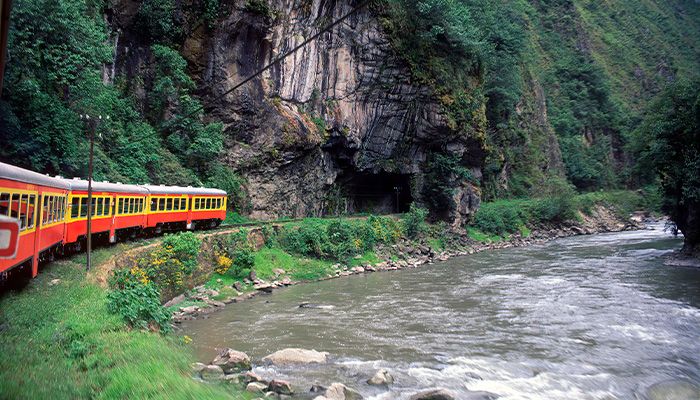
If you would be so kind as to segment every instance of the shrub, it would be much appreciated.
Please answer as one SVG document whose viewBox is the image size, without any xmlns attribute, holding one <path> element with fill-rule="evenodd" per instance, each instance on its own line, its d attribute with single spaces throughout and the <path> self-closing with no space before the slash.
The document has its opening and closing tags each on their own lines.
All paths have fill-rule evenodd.
<svg viewBox="0 0 700 400">
<path fill-rule="evenodd" d="M 215 261 L 215 271 L 220 274 L 227 274 L 236 278 L 241 278 L 248 274 L 254 265 L 254 256 L 250 245 L 247 238 L 248 234 L 248 230 L 241 230 L 232 234 L 216 238 L 213 244 Z"/>
<path fill-rule="evenodd" d="M 156 284 L 147 277 L 146 272 L 136 266 L 129 269 L 116 270 L 110 279 L 109 283 L 113 290 L 107 295 L 107 308 L 111 312 L 122 316 L 130 326 L 141 329 L 152 329 L 156 328 L 163 332 L 169 332 L 171 328 L 170 322 L 171 316 L 161 304 L 159 291 Z"/>
<path fill-rule="evenodd" d="M 425 220 L 428 214 L 427 210 L 419 207 L 412 203 L 409 212 L 403 216 L 404 230 L 406 236 L 413 239 L 417 237 L 425 231 L 427 227 Z"/>
<path fill-rule="evenodd" d="M 475 215 L 474 224 L 479 230 L 485 233 L 498 235 L 502 235 L 516 231 L 520 226 L 524 224 L 524 213 L 523 202 L 511 200 L 505 200 L 489 203 L 483 203 Z"/>
<path fill-rule="evenodd" d="M 165 236 L 159 248 L 152 252 L 147 260 L 141 260 L 138 265 L 144 272 L 149 280 L 155 283 L 159 289 L 163 291 L 167 294 L 174 294 L 182 290 L 185 286 L 185 278 L 192 275 L 197 266 L 197 259 L 201 242 L 192 232 L 183 232 Z"/>
<path fill-rule="evenodd" d="M 394 243 L 402 236 L 402 232 L 401 223 L 397 220 L 393 218 L 385 216 L 378 216 L 370 215 L 366 221 L 366 227 L 364 228 L 365 234 L 371 234 L 373 237 L 375 242 L 387 244 Z"/>
<path fill-rule="evenodd" d="M 288 250 L 295 253 L 322 257 L 326 256 L 324 250 L 329 242 L 327 232 L 322 221 L 314 220 L 304 220 L 297 227 L 285 228 L 282 235 L 282 245 Z"/>
<path fill-rule="evenodd" d="M 552 178 L 548 183 L 543 192 L 544 197 L 535 200 L 531 208 L 532 215 L 538 222 L 561 222 L 575 219 L 577 215 L 576 193 L 572 185 L 560 178 Z"/>
</svg>

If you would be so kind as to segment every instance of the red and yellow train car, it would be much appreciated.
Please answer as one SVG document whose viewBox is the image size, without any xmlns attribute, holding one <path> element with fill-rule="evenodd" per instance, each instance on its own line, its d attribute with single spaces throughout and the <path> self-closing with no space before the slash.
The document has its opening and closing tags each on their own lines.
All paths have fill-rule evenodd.
<svg viewBox="0 0 700 400">
<path fill-rule="evenodd" d="M 115 243 L 119 237 L 132 236 L 146 226 L 146 203 L 148 195 L 148 190 L 141 186 L 106 182 L 92 182 L 92 214 L 91 229 L 93 234 L 108 234 L 110 243 Z M 70 188 L 66 225 L 66 235 L 65 242 L 74 244 L 80 249 L 87 235 L 88 195 L 88 182 L 80 179 L 66 180 Z"/>
<path fill-rule="evenodd" d="M 19 220 L 20 224 L 19 249 L 14 259 L 0 259 L 0 276 L 5 277 L 7 272 L 18 267 L 30 267 L 32 277 L 37 275 L 39 262 L 63 253 L 66 248 L 77 250 L 83 249 L 87 233 L 88 199 L 88 182 L 80 179 L 53 178 L 0 162 L 0 214 Z M 164 230 L 204 229 L 218 226 L 226 217 L 226 192 L 217 189 L 171 186 L 138 185 L 104 182 L 92 182 L 92 235 L 108 237 L 111 243 L 146 232 L 159 233 Z"/>
<path fill-rule="evenodd" d="M 63 180 L 43 175 L 7 164 L 0 162 L 0 214 L 20 220 L 20 234 L 18 251 L 14 259 L 0 259 L 0 273 L 7 273 L 14 268 L 21 266 L 31 267 L 31 275 L 35 277 L 38 272 L 38 264 L 40 260 L 51 258 L 57 253 L 62 251 L 64 240 L 64 222 L 66 215 L 66 206 L 69 187 Z"/>
</svg>

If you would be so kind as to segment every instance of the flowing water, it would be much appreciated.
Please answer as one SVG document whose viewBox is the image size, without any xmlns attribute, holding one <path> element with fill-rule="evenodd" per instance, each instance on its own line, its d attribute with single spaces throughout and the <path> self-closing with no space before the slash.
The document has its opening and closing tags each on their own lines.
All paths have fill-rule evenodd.
<svg viewBox="0 0 700 400">
<path fill-rule="evenodd" d="M 489 391 L 505 399 L 638 399 L 652 383 L 674 379 L 700 383 L 700 270 L 663 266 L 663 256 L 680 247 L 681 241 L 666 234 L 658 226 L 651 230 L 572 237 L 534 246 L 485 252 L 416 269 L 368 274 L 291 287 L 238 304 L 232 304 L 205 319 L 183 323 L 183 333 L 191 336 L 199 358 L 204 362 L 212 361 L 218 347 L 231 347 L 248 353 L 255 361 L 272 352 L 292 346 L 330 352 L 332 361 L 326 365 L 280 368 L 268 366 L 255 367 L 258 374 L 290 380 L 300 393 L 317 383 L 325 386 L 337 381 L 359 390 L 368 399 L 404 399 L 425 388 L 446 387 L 464 398 L 471 391 Z M 371 387 L 364 382 L 379 368 L 387 368 L 397 381 L 388 388 Z M 334 309 L 310 309 L 297 307 L 304 302 L 332 305 Z"/>
</svg>

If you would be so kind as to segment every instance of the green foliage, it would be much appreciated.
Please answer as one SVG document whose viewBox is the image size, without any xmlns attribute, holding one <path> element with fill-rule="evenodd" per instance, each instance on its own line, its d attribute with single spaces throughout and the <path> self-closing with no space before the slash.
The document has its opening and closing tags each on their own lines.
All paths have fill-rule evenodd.
<svg viewBox="0 0 700 400">
<path fill-rule="evenodd" d="M 188 277 L 192 275 L 197 267 L 197 259 L 202 241 L 192 232 L 180 232 L 175 234 L 166 235 L 158 248 L 149 254 L 146 259 L 140 260 L 136 268 L 142 269 L 148 280 L 154 282 L 165 298 L 172 297 L 179 293 L 185 288 Z"/>
<path fill-rule="evenodd" d="M 192 379 L 190 363 L 196 361 L 190 350 L 178 337 L 130 328 L 121 316 L 108 311 L 108 291 L 94 283 L 96 268 L 85 276 L 84 253 L 71 258 L 67 258 L 47 264 L 39 275 L 20 291 L 4 293 L 0 300 L 0 323 L 3 327 L 0 344 L 0 397 L 15 399 L 120 399 L 133 398 L 146 399 L 213 399 L 242 398 L 233 388 L 201 383 Z M 125 250 L 124 244 L 97 249 L 93 253 L 93 261 L 97 264 L 107 260 L 111 255 Z M 60 279 L 56 285 L 54 279 Z"/>
<path fill-rule="evenodd" d="M 245 4 L 245 10 L 250 12 L 256 14 L 260 15 L 270 20 L 274 19 L 276 15 L 275 11 L 269 4 L 267 0 L 247 0 Z"/>
<path fill-rule="evenodd" d="M 152 42 L 156 43 L 177 44 L 182 40 L 185 33 L 182 27 L 184 21 L 178 17 L 175 0 L 144 0 L 139 7 L 136 17 L 135 23 L 137 28 L 146 39 Z"/>
<path fill-rule="evenodd" d="M 234 278 L 242 278 L 248 275 L 254 265 L 254 257 L 253 250 L 248 241 L 248 230 L 241 230 L 227 235 L 223 235 L 215 238 L 213 243 L 216 266 L 216 272 L 220 274 L 226 274 Z"/>
<path fill-rule="evenodd" d="M 209 187 L 217 188 L 226 191 L 228 196 L 227 207 L 230 210 L 235 210 L 240 214 L 241 211 L 246 211 L 250 208 L 245 187 L 245 180 L 228 166 L 218 163 L 212 163 L 206 185 Z M 227 222 L 231 223 L 235 223 L 233 220 L 229 221 L 227 217 Z M 240 220 L 236 222 L 244 222 L 246 221 Z"/>
<path fill-rule="evenodd" d="M 463 165 L 459 156 L 454 154 L 447 154 L 433 153 L 427 161 L 425 183 L 423 188 L 425 200 L 429 208 L 434 215 L 443 215 L 450 212 L 454 204 L 453 197 L 456 187 L 466 181 L 470 181 L 477 184 L 470 171 Z"/>
<path fill-rule="evenodd" d="M 400 223 L 393 218 L 385 217 L 370 216 L 365 220 L 339 219 L 330 220 L 312 219 L 306 219 L 298 224 L 292 224 L 284 228 L 278 238 L 279 244 L 286 250 L 293 253 L 343 261 L 347 261 L 352 257 L 371 250 L 379 243 L 393 243 L 402 235 Z"/>
<path fill-rule="evenodd" d="M 150 48 L 154 57 L 154 68 L 155 74 L 152 87 L 153 95 L 149 97 L 149 106 L 152 122 L 161 127 L 167 148 L 179 158 L 180 162 L 199 174 L 203 175 L 209 170 L 212 163 L 223 150 L 223 124 L 216 122 L 205 124 L 203 120 L 203 114 L 200 101 L 191 96 L 190 92 L 194 87 L 194 83 L 185 71 L 187 63 L 177 51 L 166 46 L 154 45 Z M 171 115 L 166 122 L 166 114 Z"/>
<path fill-rule="evenodd" d="M 405 234 L 408 238 L 415 239 L 427 230 L 426 219 L 428 212 L 426 209 L 419 207 L 414 203 L 412 203 L 409 212 L 405 214 L 402 219 L 403 221 Z"/>
<path fill-rule="evenodd" d="M 637 139 L 635 151 L 638 155 L 640 167 L 653 169 L 659 178 L 661 190 L 663 194 L 662 210 L 668 213 L 686 237 L 686 245 L 695 246 L 700 240 L 700 232 L 694 219 L 700 208 L 700 80 L 688 82 L 679 82 L 671 86 L 650 106 L 647 116 L 635 134 Z"/>
<path fill-rule="evenodd" d="M 522 201 L 497 201 L 489 203 L 482 203 L 475 216 L 474 225 L 482 232 L 501 236 L 510 233 L 517 231 L 520 226 L 524 224 L 526 220 L 526 216 Z"/>
<path fill-rule="evenodd" d="M 110 280 L 110 286 L 112 290 L 107 297 L 107 308 L 110 312 L 120 315 L 130 326 L 140 329 L 158 328 L 162 332 L 171 332 L 171 316 L 160 303 L 160 293 L 154 282 L 149 281 L 142 275 L 135 274 L 133 269 L 123 269 L 115 271 Z"/>
</svg>

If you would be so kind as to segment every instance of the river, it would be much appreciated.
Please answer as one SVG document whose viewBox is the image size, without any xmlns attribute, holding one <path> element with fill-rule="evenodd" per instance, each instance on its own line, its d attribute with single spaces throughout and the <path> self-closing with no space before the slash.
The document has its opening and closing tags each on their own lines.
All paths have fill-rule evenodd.
<svg viewBox="0 0 700 400">
<path fill-rule="evenodd" d="M 488 391 L 499 395 L 501 399 L 637 399 L 651 384 L 675 378 L 700 383 L 700 269 L 663 266 L 663 257 L 683 244 L 657 226 L 650 230 L 571 237 L 540 245 L 483 252 L 415 269 L 361 275 L 295 286 L 229 306 L 205 319 L 183 323 L 183 333 L 192 337 L 197 356 L 205 363 L 212 360 L 218 347 L 228 347 L 247 352 L 255 362 L 271 352 L 292 346 L 330 352 L 331 364 L 319 366 L 284 368 L 261 366 L 254 368 L 261 375 L 289 380 L 302 393 L 316 383 L 326 386 L 337 381 L 359 390 L 368 399 L 405 399 L 424 388 L 445 387 L 466 398 L 468 391 Z M 387 368 L 397 381 L 387 389 L 369 386 L 364 382 L 379 368 Z M 335 306 L 330 310 L 297 308 L 303 301 Z"/>
</svg>

